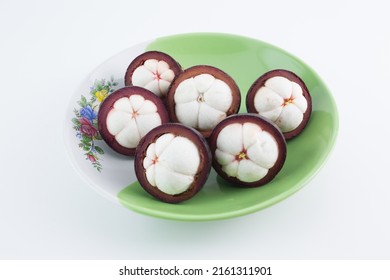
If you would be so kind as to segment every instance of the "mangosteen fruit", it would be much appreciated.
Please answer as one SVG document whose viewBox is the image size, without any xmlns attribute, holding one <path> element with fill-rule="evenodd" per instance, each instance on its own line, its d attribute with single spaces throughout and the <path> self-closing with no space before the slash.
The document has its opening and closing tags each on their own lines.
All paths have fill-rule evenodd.
<svg viewBox="0 0 390 280">
<path fill-rule="evenodd" d="M 125 74 L 124 81 L 126 86 L 134 85 L 135 86 L 139 86 L 148 89 L 161 98 L 164 99 L 173 80 L 182 70 L 180 64 L 168 54 L 158 51 L 148 51 L 136 57 L 129 65 Z"/>
<path fill-rule="evenodd" d="M 238 186 L 247 187 L 259 187 L 269 182 L 276 176 L 283 166 L 286 158 L 287 149 L 285 139 L 279 128 L 265 118 L 257 114 L 246 113 L 230 116 L 221 121 L 214 129 L 209 139 L 209 143 L 213 159 L 212 163 L 213 167 L 220 176 L 226 180 Z"/>
<path fill-rule="evenodd" d="M 103 139 L 112 149 L 121 154 L 129 156 L 133 156 L 136 148 L 141 138 L 153 128 L 169 121 L 168 113 L 162 100 L 150 91 L 141 87 L 133 86 L 129 86 L 118 89 L 112 93 L 101 103 L 98 114 L 98 130 Z"/>
<path fill-rule="evenodd" d="M 257 113 L 267 118 L 279 127 L 283 133 L 286 139 L 290 139 L 301 133 L 309 121 L 312 109 L 312 105 L 311 96 L 307 87 L 302 79 L 294 73 L 290 71 L 281 69 L 277 69 L 268 72 L 259 77 L 252 85 L 249 90 L 246 99 L 246 103 L 247 111 L 251 113 Z"/>
<path fill-rule="evenodd" d="M 167 99 L 167 107 L 171 121 L 181 123 L 196 129 L 205 137 L 209 136 L 213 128 L 222 120 L 228 116 L 238 112 L 240 105 L 241 97 L 239 89 L 233 78 L 223 71 L 215 67 L 206 65 L 198 65 L 186 69 L 175 78 L 168 92 Z"/>
<path fill-rule="evenodd" d="M 162 201 L 169 203 L 178 203 L 189 199 L 199 192 L 205 183 L 209 174 L 211 167 L 211 153 L 206 141 L 198 131 L 184 125 L 176 123 L 167 123 L 153 129 L 142 139 L 137 148 L 134 163 L 135 174 L 141 186 L 150 194 L 154 197 Z"/>
</svg>

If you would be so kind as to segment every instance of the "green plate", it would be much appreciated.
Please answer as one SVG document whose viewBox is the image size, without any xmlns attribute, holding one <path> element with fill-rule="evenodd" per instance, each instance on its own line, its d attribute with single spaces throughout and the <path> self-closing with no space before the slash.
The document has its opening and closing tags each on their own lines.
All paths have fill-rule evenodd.
<svg viewBox="0 0 390 280">
<path fill-rule="evenodd" d="M 137 212 L 157 217 L 170 219 L 192 221 L 201 221 L 223 219 L 244 215 L 266 208 L 288 197 L 303 187 L 319 170 L 323 166 L 331 151 L 336 139 L 338 128 L 338 117 L 336 105 L 326 85 L 312 69 L 298 58 L 279 48 L 258 40 L 234 35 L 207 33 L 195 33 L 164 37 L 151 42 L 146 46 L 146 50 L 157 50 L 165 52 L 172 56 L 185 68 L 195 65 L 203 64 L 215 66 L 223 70 L 232 76 L 240 88 L 242 96 L 242 102 L 240 112 L 246 112 L 245 103 L 246 92 L 255 79 L 267 71 L 274 69 L 281 68 L 293 71 L 303 79 L 312 95 L 313 109 L 311 118 L 303 133 L 288 142 L 287 147 L 287 159 L 280 173 L 270 183 L 258 188 L 240 188 L 226 182 L 212 171 L 206 185 L 194 198 L 176 205 L 167 204 L 156 200 L 145 192 L 136 182 L 125 188 L 118 193 L 118 198 L 121 204 Z"/>
<path fill-rule="evenodd" d="M 338 119 L 336 105 L 329 91 L 323 82 L 313 70 L 299 59 L 281 49 L 258 40 L 234 35 L 206 33 L 170 36 L 138 44 L 111 57 L 96 68 L 82 83 L 71 99 L 66 114 L 64 126 L 64 138 L 70 160 L 76 171 L 90 186 L 109 199 L 139 213 L 161 218 L 191 221 L 202 221 L 231 218 L 264 209 L 284 199 L 300 189 L 314 176 L 325 162 L 335 142 L 338 128 Z M 287 159 L 283 168 L 273 181 L 262 187 L 250 189 L 236 187 L 219 178 L 213 170 L 203 189 L 192 199 L 176 205 L 167 204 L 156 200 L 143 190 L 136 180 L 133 165 L 133 159 L 115 153 L 106 145 L 97 132 L 97 116 L 100 104 L 108 94 L 124 85 L 123 77 L 130 62 L 137 56 L 147 50 L 159 50 L 170 54 L 185 68 L 195 65 L 204 64 L 220 68 L 232 76 L 240 88 L 242 95 L 241 112 L 245 112 L 245 95 L 251 84 L 261 75 L 267 71 L 278 68 L 282 68 L 295 72 L 305 81 L 312 95 L 313 109 L 312 115 L 307 127 L 299 136 L 287 142 Z"/>
</svg>

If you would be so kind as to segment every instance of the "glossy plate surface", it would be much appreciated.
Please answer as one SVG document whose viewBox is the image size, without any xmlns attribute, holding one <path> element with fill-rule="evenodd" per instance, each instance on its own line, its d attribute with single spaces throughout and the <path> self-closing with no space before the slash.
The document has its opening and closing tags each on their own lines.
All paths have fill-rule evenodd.
<svg viewBox="0 0 390 280">
<path fill-rule="evenodd" d="M 322 80 L 309 66 L 294 56 L 279 48 L 255 39 L 227 34 L 203 33 L 196 33 L 164 37 L 132 47 L 112 57 L 95 69 L 87 79 L 82 83 L 70 102 L 65 120 L 65 141 L 71 161 L 79 174 L 95 189 L 107 197 L 134 211 L 156 217 L 179 220 L 200 221 L 230 218 L 251 213 L 268 207 L 286 198 L 304 186 L 319 170 L 325 162 L 334 145 L 338 129 L 338 117 L 336 105 L 331 94 Z M 116 88 L 122 87 L 124 74 L 130 61 L 146 50 L 158 50 L 170 54 L 185 68 L 195 65 L 203 64 L 215 66 L 230 74 L 240 87 L 242 100 L 240 112 L 245 112 L 245 95 L 253 81 L 267 71 L 279 68 L 287 69 L 294 72 L 304 80 L 312 96 L 313 108 L 312 115 L 307 127 L 298 137 L 288 141 L 286 162 L 280 173 L 267 185 L 257 188 L 240 188 L 225 182 L 212 171 L 204 188 L 193 198 L 180 204 L 174 205 L 163 203 L 154 199 L 141 188 L 135 178 L 132 159 L 115 154 L 99 137 L 95 130 L 96 116 L 101 100 Z"/>
</svg>

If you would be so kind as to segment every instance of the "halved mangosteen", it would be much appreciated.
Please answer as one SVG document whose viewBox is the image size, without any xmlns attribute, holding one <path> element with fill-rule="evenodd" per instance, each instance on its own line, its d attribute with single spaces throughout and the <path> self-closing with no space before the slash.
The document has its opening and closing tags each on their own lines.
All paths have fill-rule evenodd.
<svg viewBox="0 0 390 280">
<path fill-rule="evenodd" d="M 239 186 L 248 187 L 256 187 L 261 186 L 269 182 L 276 176 L 283 166 L 286 158 L 287 151 L 285 138 L 279 129 L 273 123 L 257 114 L 248 114 L 239 114 L 228 117 L 219 123 L 214 129 L 209 139 L 209 143 L 213 158 L 213 167 L 220 176 L 226 180 Z"/>
<path fill-rule="evenodd" d="M 211 167 L 211 153 L 206 141 L 202 135 L 197 131 L 189 127 L 176 123 L 169 123 L 157 127 L 150 131 L 141 141 L 137 148 L 134 163 L 135 173 L 140 184 L 149 194 L 162 201 L 169 203 L 178 203 L 189 199 L 199 192 L 205 183 L 209 174 Z"/>
<path fill-rule="evenodd" d="M 167 107 L 171 121 L 181 123 L 196 129 L 205 137 L 209 136 L 213 128 L 222 120 L 228 116 L 238 112 L 240 105 L 241 97 L 239 89 L 233 78 L 223 71 L 215 67 L 206 65 L 198 65 L 185 70 L 175 78 L 169 90 L 167 98 Z"/>
<path fill-rule="evenodd" d="M 155 127 L 168 122 L 169 118 L 166 108 L 161 99 L 150 91 L 140 87 L 134 86 L 129 86 L 117 90 L 109 95 L 100 105 L 98 116 L 98 129 L 103 139 L 112 149 L 121 154 L 129 156 L 134 156 L 136 148 L 141 138 L 148 132 Z"/>
<path fill-rule="evenodd" d="M 251 113 L 257 113 L 267 118 L 278 126 L 283 133 L 286 139 L 290 139 L 301 133 L 306 126 L 310 118 L 312 109 L 312 103 L 310 94 L 305 84 L 301 78 L 291 71 L 280 69 L 276 69 L 268 72 L 261 76 L 253 83 L 248 92 L 246 100 L 247 111 Z"/>
<path fill-rule="evenodd" d="M 182 68 L 178 62 L 168 54 L 158 51 L 148 51 L 141 54 L 132 61 L 128 67 L 124 79 L 125 85 L 128 86 L 133 85 L 142 87 L 148 89 L 161 98 L 165 99 L 169 88 L 173 80 L 178 74 L 182 72 Z"/>
</svg>

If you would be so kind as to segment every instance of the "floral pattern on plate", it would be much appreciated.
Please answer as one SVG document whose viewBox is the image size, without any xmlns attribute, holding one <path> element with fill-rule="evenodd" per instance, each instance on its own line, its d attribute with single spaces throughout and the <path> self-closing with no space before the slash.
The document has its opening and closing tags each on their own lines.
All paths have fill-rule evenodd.
<svg viewBox="0 0 390 280">
<path fill-rule="evenodd" d="M 104 154 L 104 150 L 99 146 L 97 145 L 102 139 L 98 130 L 97 117 L 99 106 L 107 96 L 115 90 L 118 83 L 112 76 L 109 80 L 103 79 L 99 80 L 95 80 L 94 84 L 90 88 L 88 99 L 85 95 L 81 95 L 80 101 L 76 101 L 80 108 L 74 108 L 74 113 L 75 117 L 72 118 L 73 127 L 76 132 L 76 136 L 81 142 L 77 145 L 84 151 L 85 159 L 90 161 L 92 165 L 97 171 L 102 172 L 103 167 L 100 161 L 100 156 Z"/>
</svg>

